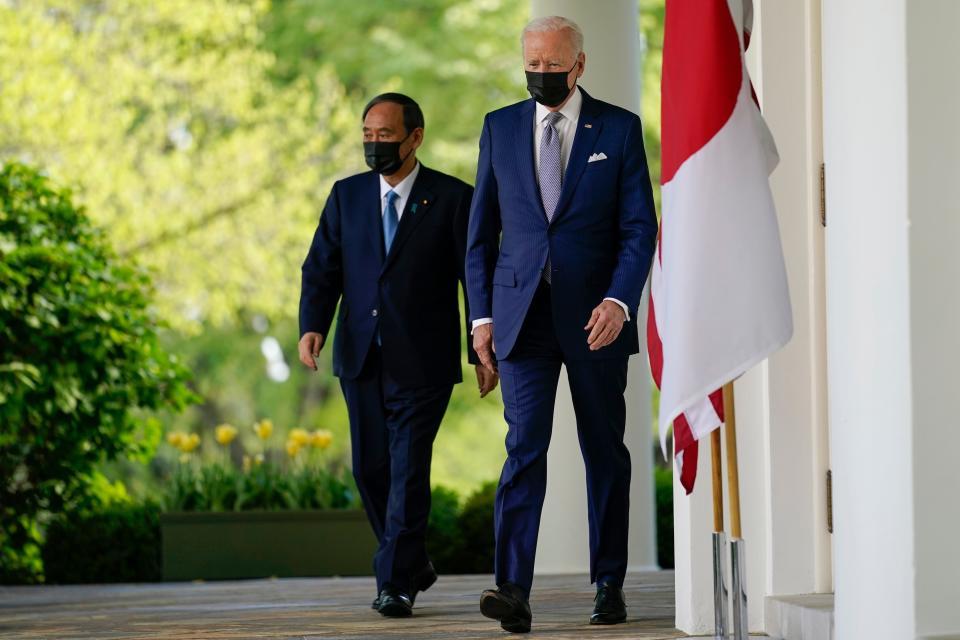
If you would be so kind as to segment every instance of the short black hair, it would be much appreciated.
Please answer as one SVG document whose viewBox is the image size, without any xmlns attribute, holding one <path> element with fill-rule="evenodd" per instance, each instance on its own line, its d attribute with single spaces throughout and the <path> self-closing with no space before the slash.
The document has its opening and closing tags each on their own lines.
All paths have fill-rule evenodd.
<svg viewBox="0 0 960 640">
<path fill-rule="evenodd" d="M 362 121 L 364 121 L 369 110 L 376 105 L 383 103 L 392 103 L 400 105 L 403 111 L 403 122 L 407 135 L 417 128 L 425 128 L 424 115 L 419 105 L 411 98 L 403 94 L 390 92 L 377 95 L 368 102 L 363 111 L 362 117 Z"/>
</svg>

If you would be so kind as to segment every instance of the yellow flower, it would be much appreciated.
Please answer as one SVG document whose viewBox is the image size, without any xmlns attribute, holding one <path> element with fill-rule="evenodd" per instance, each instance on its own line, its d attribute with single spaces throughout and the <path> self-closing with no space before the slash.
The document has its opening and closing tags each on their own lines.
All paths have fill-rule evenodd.
<svg viewBox="0 0 960 640">
<path fill-rule="evenodd" d="M 215 432 L 215 437 L 218 443 L 225 446 L 230 444 L 233 441 L 237 434 L 237 429 L 229 424 L 223 424 L 216 427 Z"/>
<path fill-rule="evenodd" d="M 286 446 L 286 450 L 288 454 L 291 458 L 296 457 L 300 450 L 301 444 L 296 441 L 292 439 L 287 441 Z"/>
<path fill-rule="evenodd" d="M 267 440 L 272 435 L 273 429 L 273 422 L 269 419 L 264 419 L 254 424 L 253 428 L 257 435 L 262 440 Z"/>
<path fill-rule="evenodd" d="M 242 462 L 242 468 L 244 472 L 249 472 L 252 467 L 252 458 L 248 455 L 243 455 Z"/>
<path fill-rule="evenodd" d="M 289 437 L 290 441 L 296 442 L 298 446 L 302 446 L 310 444 L 311 438 L 309 433 L 305 430 L 301 428 L 296 428 L 290 431 Z"/>
<path fill-rule="evenodd" d="M 327 430 L 317 430 L 312 433 L 310 442 L 313 447 L 323 450 L 329 447 L 333 439 L 332 433 Z"/>
<path fill-rule="evenodd" d="M 167 442 L 172 446 L 179 449 L 182 443 L 186 437 L 186 433 L 179 431 L 175 431 L 167 434 Z"/>
<path fill-rule="evenodd" d="M 255 466 L 259 466 L 263 464 L 265 459 L 265 457 L 263 453 L 257 453 L 254 457 L 254 462 Z"/>
<path fill-rule="evenodd" d="M 195 433 L 192 433 L 184 436 L 179 447 L 183 453 L 192 453 L 199 445 L 201 440 L 199 435 Z"/>
</svg>

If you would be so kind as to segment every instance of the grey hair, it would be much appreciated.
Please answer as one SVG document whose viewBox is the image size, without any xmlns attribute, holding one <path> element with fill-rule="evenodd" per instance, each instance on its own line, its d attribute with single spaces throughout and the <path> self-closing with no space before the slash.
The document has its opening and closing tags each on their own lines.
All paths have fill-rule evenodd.
<svg viewBox="0 0 960 640">
<path fill-rule="evenodd" d="M 584 40 L 583 32 L 577 24 L 570 19 L 560 16 L 546 16 L 531 20 L 524 28 L 521 35 L 521 46 L 524 46 L 525 39 L 528 33 L 534 33 L 551 32 L 567 30 L 571 31 L 571 43 L 574 48 L 574 56 L 578 56 L 582 52 Z"/>
</svg>

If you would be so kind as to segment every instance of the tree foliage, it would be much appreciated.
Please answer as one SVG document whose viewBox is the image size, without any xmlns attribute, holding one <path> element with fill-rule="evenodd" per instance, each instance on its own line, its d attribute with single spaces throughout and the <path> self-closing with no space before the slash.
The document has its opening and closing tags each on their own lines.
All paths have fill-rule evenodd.
<svg viewBox="0 0 960 640">
<path fill-rule="evenodd" d="M 73 186 L 97 224 L 107 229 L 119 252 L 133 257 L 154 270 L 160 311 L 176 326 L 196 328 L 202 320 L 217 323 L 231 319 L 235 309 L 292 314 L 296 308 L 299 266 L 332 178 L 357 168 L 363 160 L 343 132 L 354 132 L 356 115 L 345 110 L 343 88 L 333 75 L 322 70 L 279 87 L 270 81 L 274 57 L 262 49 L 259 23 L 270 5 L 262 0 L 11 0 L 0 4 L 0 159 L 19 159 L 43 166 L 55 177 Z"/>
<path fill-rule="evenodd" d="M 105 239 L 72 202 L 69 192 L 58 190 L 34 170 L 12 162 L 0 168 L 0 426 L 0 578 L 29 576 L 38 513 L 61 511 L 87 496 L 96 464 L 122 455 L 145 458 L 153 453 L 160 435 L 158 424 L 141 418 L 140 410 L 179 409 L 193 398 L 185 385 L 187 374 L 180 364 L 163 350 L 157 336 L 158 325 L 151 307 L 152 290 L 147 275 L 128 261 L 116 256 Z"/>
<path fill-rule="evenodd" d="M 371 96 L 386 91 L 404 91 L 420 103 L 426 117 L 426 140 L 419 155 L 427 163 L 472 183 L 475 177 L 478 138 L 484 113 L 526 98 L 519 34 L 529 17 L 529 0 L 435 0 L 343 2 L 339 0 L 275 0 L 265 22 L 265 47 L 276 55 L 277 61 L 271 72 L 282 85 L 314 77 L 320 68 L 335 72 L 348 91 L 356 113 Z"/>
</svg>

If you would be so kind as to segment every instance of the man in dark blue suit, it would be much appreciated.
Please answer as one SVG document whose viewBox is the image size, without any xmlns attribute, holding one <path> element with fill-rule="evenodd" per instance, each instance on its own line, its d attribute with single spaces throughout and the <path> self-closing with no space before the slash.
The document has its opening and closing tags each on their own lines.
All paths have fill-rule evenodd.
<svg viewBox="0 0 960 640">
<path fill-rule="evenodd" d="M 598 585 L 591 624 L 614 624 L 627 619 L 622 589 L 627 563 L 630 458 L 623 441 L 628 357 L 639 350 L 635 318 L 654 250 L 657 225 L 639 118 L 635 114 L 595 99 L 575 85 L 585 66 L 582 34 L 574 22 L 554 16 L 531 21 L 522 35 L 528 89 L 534 98 L 487 114 L 481 136 L 476 188 L 470 214 L 467 255 L 467 281 L 475 348 L 483 364 L 499 367 L 508 430 L 507 452 L 495 503 L 497 589 L 483 592 L 480 610 L 510 632 L 529 632 L 532 615 L 528 604 L 541 511 L 546 488 L 546 465 L 560 365 L 567 368 L 588 489 L 591 581 Z"/>
<path fill-rule="evenodd" d="M 463 281 L 467 221 L 473 188 L 459 180 L 421 165 L 415 157 L 424 135 L 424 117 L 417 103 L 402 94 L 382 94 L 369 102 L 363 113 L 364 154 L 371 171 L 340 180 L 333 186 L 302 269 L 299 352 L 302 363 L 314 369 L 340 302 L 333 357 L 334 374 L 340 378 L 350 420 L 353 471 L 368 518 L 380 545 L 373 561 L 379 590 L 372 607 L 387 617 L 409 617 L 417 593 L 430 587 L 438 578 L 424 546 L 430 503 L 430 469 L 433 443 L 455 384 L 461 382 L 461 322 L 459 312 L 459 285 Z M 496 387 L 498 377 L 492 368 L 483 367 L 470 347 L 467 359 L 475 365 L 481 397 Z"/>
</svg>

